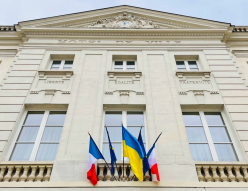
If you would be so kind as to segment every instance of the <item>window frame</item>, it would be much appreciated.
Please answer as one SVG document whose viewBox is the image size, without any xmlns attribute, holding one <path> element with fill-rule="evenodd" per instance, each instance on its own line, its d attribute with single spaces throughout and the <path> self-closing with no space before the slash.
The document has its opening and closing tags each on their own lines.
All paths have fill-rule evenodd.
<svg viewBox="0 0 248 191">
<path fill-rule="evenodd" d="M 112 66 L 112 70 L 117 71 L 136 71 L 137 69 L 137 61 L 135 60 L 127 60 L 115 59 L 117 60 L 113 60 Z M 123 69 L 121 70 L 116 70 L 115 67 L 115 62 L 117 61 L 122 61 L 123 63 Z M 134 62 L 134 66 L 136 68 L 133 70 L 128 70 L 127 67 L 127 62 L 129 61 L 133 61 Z"/>
<path fill-rule="evenodd" d="M 37 135 L 29 160 L 26 161 L 35 161 L 39 148 L 40 143 L 41 145 L 42 136 L 44 132 L 48 118 L 50 112 L 62 111 L 67 112 L 67 110 L 62 109 L 50 109 L 52 110 L 42 109 L 34 110 L 30 109 L 32 110 L 26 110 L 24 111 L 21 119 L 18 125 L 18 127 L 14 137 L 6 158 L 9 161 L 11 161 L 11 157 L 20 134 L 26 118 L 29 111 L 35 112 L 39 112 L 39 111 L 43 112 L 44 110 L 44 115 L 41 122 Z M 54 142 L 45 142 L 48 143 L 56 143 Z M 60 141 L 57 143 L 60 144 Z M 64 125 L 63 126 L 64 128 Z M 62 131 L 63 133 L 63 130 Z M 62 137 L 62 134 L 61 135 Z"/>
<path fill-rule="evenodd" d="M 71 70 L 73 68 L 74 60 L 69 60 L 71 59 L 65 60 L 58 59 L 54 59 L 50 61 L 50 65 L 49 69 L 53 71 L 64 70 L 65 61 L 72 61 L 73 63 L 72 64 L 72 68 L 68 70 Z M 56 69 L 58 70 L 52 69 L 53 60 L 54 61 L 61 61 L 61 63 L 59 69 Z"/>
<path fill-rule="evenodd" d="M 238 148 L 235 143 L 235 137 L 234 139 L 233 134 L 230 130 L 227 119 L 225 117 L 225 113 L 224 115 L 223 111 L 213 111 L 205 110 L 207 111 L 201 110 L 192 110 L 188 111 L 183 110 L 182 112 L 192 113 L 197 112 L 199 113 L 199 117 L 200 117 L 205 134 L 206 135 L 207 143 L 209 146 L 210 153 L 213 160 L 207 162 L 226 162 L 224 161 L 220 161 L 218 158 L 218 157 L 214 144 L 232 144 L 237 160 L 238 161 L 231 161 L 234 162 L 240 162 L 241 160 L 241 159 Z M 224 125 L 220 125 L 219 127 L 225 127 L 228 135 L 230 139 L 230 142 L 221 142 L 215 143 L 212 139 L 212 138 L 209 127 L 211 127 L 212 125 L 208 125 L 205 116 L 204 112 L 219 112 L 224 123 Z M 191 144 L 197 144 L 196 142 L 192 143 L 188 141 L 190 145 Z M 214 125 L 212 126 L 214 127 L 218 127 L 218 125 Z M 185 123 L 185 128 L 186 130 L 187 126 Z M 191 125 L 189 125 L 189 127 L 194 127 Z"/>
<path fill-rule="evenodd" d="M 145 144 L 145 148 L 147 153 L 148 151 L 148 143 L 147 132 L 146 117 L 146 113 L 144 109 L 137 108 L 137 109 L 132 108 L 128 109 L 124 109 L 120 108 L 121 109 L 116 109 L 112 108 L 114 109 L 107 109 L 103 111 L 102 128 L 101 140 L 100 147 L 100 151 L 103 152 L 103 148 L 104 142 L 103 137 L 104 139 L 104 131 L 106 131 L 105 128 L 105 116 L 106 112 L 110 111 L 115 112 L 122 112 L 122 122 L 124 127 L 127 128 L 127 112 L 143 112 L 144 124 L 142 128 L 145 128 L 145 137 L 146 138 L 142 137 Z M 128 158 L 124 157 L 124 161 L 128 162 Z M 121 158 L 123 158 L 123 152 L 121 152 Z M 111 141 L 111 143 L 115 143 L 113 142 Z M 108 143 L 108 141 L 105 142 Z M 121 123 L 120 126 L 121 128 Z M 117 127 L 116 125 L 115 127 Z M 138 129 L 138 126 L 137 127 Z"/>
<path fill-rule="evenodd" d="M 177 62 L 176 65 L 177 71 L 200 71 L 201 70 L 200 65 L 198 61 L 199 60 L 195 60 L 194 59 L 190 60 L 176 60 L 176 62 L 179 61 L 183 61 L 185 65 L 186 70 L 178 70 L 177 66 Z M 198 68 L 198 70 L 191 70 L 189 66 L 188 61 L 196 61 L 196 62 Z"/>
</svg>

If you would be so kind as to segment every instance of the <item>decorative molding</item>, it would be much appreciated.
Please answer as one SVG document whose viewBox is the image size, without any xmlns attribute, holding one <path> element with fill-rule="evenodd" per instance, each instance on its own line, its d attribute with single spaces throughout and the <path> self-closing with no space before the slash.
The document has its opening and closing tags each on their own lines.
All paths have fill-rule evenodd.
<svg viewBox="0 0 248 191">
<path fill-rule="evenodd" d="M 119 33 L 107 33 L 103 31 L 104 32 L 94 33 L 76 33 L 78 32 L 72 33 L 53 32 L 24 32 L 24 35 L 54 35 L 59 36 L 57 35 L 76 36 L 199 36 L 216 36 L 223 37 L 224 35 L 224 33 L 186 33 L 180 32 L 182 33 L 167 33 L 163 32 L 159 33 L 138 33 L 123 33 L 125 32 Z"/>
<path fill-rule="evenodd" d="M 197 76 L 195 75 L 200 76 L 201 76 L 201 75 L 205 77 L 206 78 L 210 78 L 211 71 L 176 71 L 176 74 L 178 78 L 184 78 L 185 75 L 189 76 L 192 75 Z"/>
<path fill-rule="evenodd" d="M 0 26 L 0 32 L 9 31 L 15 31 L 15 27 L 13 26 Z"/>
<path fill-rule="evenodd" d="M 236 26 L 238 27 L 234 27 L 232 32 L 248 32 L 248 27 L 246 26 Z"/>
<path fill-rule="evenodd" d="M 195 96 L 200 95 L 204 96 L 204 91 L 202 90 L 194 90 L 193 92 Z"/>
<path fill-rule="evenodd" d="M 113 92 L 111 91 L 105 91 L 105 95 L 113 95 Z"/>
<path fill-rule="evenodd" d="M 136 79 L 137 78 L 140 78 L 142 76 L 142 72 L 140 71 L 108 71 L 107 74 L 109 77 L 109 78 L 113 78 L 117 76 L 116 75 L 120 76 L 122 75 L 126 76 L 127 75 L 134 75 Z"/>
<path fill-rule="evenodd" d="M 179 95 L 187 95 L 187 92 L 185 91 L 179 91 Z"/>
<path fill-rule="evenodd" d="M 120 97 L 121 96 L 129 96 L 129 91 L 127 90 L 119 90 Z"/>
<path fill-rule="evenodd" d="M 160 21 L 143 17 L 136 16 L 130 13 L 124 12 L 117 15 L 111 17 L 107 17 L 93 20 L 83 21 L 67 24 L 57 26 L 55 27 L 62 28 L 68 28 L 66 27 L 73 28 L 146 28 L 150 29 L 163 28 L 194 28 L 194 27 L 186 25 L 180 24 L 174 22 L 170 22 Z M 122 22 L 125 21 L 124 23 Z"/>
<path fill-rule="evenodd" d="M 62 94 L 70 94 L 70 91 L 62 91 Z"/>
<path fill-rule="evenodd" d="M 71 78 L 71 77 L 73 74 L 73 70 L 38 70 L 39 78 L 44 78 L 46 74 L 47 75 L 65 75 L 66 78 Z"/>
<path fill-rule="evenodd" d="M 39 91 L 30 91 L 30 94 L 39 94 Z"/>
<path fill-rule="evenodd" d="M 45 95 L 55 95 L 55 94 L 57 90 L 53 89 L 46 89 L 45 91 Z"/>
<path fill-rule="evenodd" d="M 219 92 L 217 91 L 210 91 L 210 94 L 219 94 Z"/>
<path fill-rule="evenodd" d="M 144 95 L 144 92 L 136 92 L 136 95 Z"/>
</svg>

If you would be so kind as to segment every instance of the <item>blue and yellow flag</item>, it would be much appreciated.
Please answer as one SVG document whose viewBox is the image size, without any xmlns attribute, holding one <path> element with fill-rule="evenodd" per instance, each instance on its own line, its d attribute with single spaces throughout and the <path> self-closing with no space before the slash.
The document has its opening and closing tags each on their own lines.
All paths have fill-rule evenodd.
<svg viewBox="0 0 248 191">
<path fill-rule="evenodd" d="M 123 153 L 123 157 L 128 157 L 129 159 L 131 168 L 136 177 L 141 181 L 143 181 L 143 161 L 144 155 L 141 147 L 138 141 L 127 129 L 122 126 L 122 131 Z"/>
</svg>

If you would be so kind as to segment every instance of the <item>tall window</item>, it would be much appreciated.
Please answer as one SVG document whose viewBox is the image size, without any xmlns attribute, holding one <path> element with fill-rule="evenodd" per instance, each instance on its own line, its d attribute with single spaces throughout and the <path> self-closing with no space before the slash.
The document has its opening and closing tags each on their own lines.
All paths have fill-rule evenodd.
<svg viewBox="0 0 248 191">
<path fill-rule="evenodd" d="M 52 61 L 51 70 L 67 70 L 72 69 L 73 61 L 74 60 L 54 60 Z"/>
<path fill-rule="evenodd" d="M 136 68 L 135 61 L 114 61 L 114 70 L 136 70 Z"/>
<path fill-rule="evenodd" d="M 199 70 L 199 68 L 197 62 L 198 61 L 176 61 L 177 69 L 180 70 Z"/>
<path fill-rule="evenodd" d="M 144 115 L 142 111 L 136 111 L 138 112 L 130 111 L 106 111 L 105 114 L 105 123 L 108 129 L 112 145 L 114 148 L 115 153 L 117 158 L 117 160 L 122 160 L 122 131 L 121 126 L 122 128 L 122 121 L 124 125 L 124 126 L 131 134 L 137 138 L 139 134 L 141 126 L 143 126 L 142 129 L 142 137 L 145 145 L 145 136 L 144 119 Z M 103 154 L 106 160 L 111 160 L 110 157 L 109 148 L 109 144 L 106 131 L 104 128 L 103 143 Z"/>
<path fill-rule="evenodd" d="M 194 160 L 197 161 L 237 161 L 238 159 L 234 149 L 233 144 L 227 131 L 226 126 L 220 112 L 205 112 L 199 111 L 201 112 L 183 112 L 184 121 L 186 128 L 191 151 Z"/>
<path fill-rule="evenodd" d="M 11 161 L 51 161 L 55 160 L 60 139 L 65 118 L 67 112 L 63 111 L 29 111 L 23 124 L 22 128 L 15 145 L 14 149 L 10 158 Z"/>
</svg>

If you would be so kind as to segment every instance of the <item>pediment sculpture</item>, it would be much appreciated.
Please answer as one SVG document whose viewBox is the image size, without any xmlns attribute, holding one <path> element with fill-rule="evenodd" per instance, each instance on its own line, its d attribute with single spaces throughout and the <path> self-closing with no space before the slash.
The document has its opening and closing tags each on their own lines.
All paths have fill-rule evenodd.
<svg viewBox="0 0 248 191">
<path fill-rule="evenodd" d="M 149 19 L 140 17 L 124 12 L 116 16 L 111 17 L 97 20 L 93 21 L 90 25 L 86 25 L 83 27 L 94 28 L 146 28 L 150 29 L 155 28 L 161 28 L 156 22 Z"/>
</svg>

